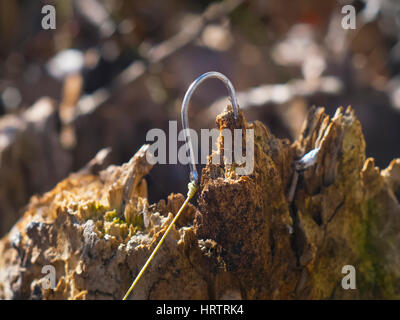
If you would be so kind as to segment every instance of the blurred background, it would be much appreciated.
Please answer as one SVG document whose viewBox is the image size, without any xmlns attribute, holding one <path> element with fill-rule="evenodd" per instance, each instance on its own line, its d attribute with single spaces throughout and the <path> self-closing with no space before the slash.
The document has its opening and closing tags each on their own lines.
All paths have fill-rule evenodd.
<svg viewBox="0 0 400 320">
<path fill-rule="evenodd" d="M 118 164 L 128 161 L 145 141 L 147 130 L 161 128 L 168 132 L 168 120 L 177 120 L 180 128 L 181 101 L 190 83 L 202 73 L 215 70 L 228 76 L 237 90 L 239 103 L 249 121 L 260 120 L 278 137 L 293 140 L 297 137 L 308 109 L 313 106 L 324 106 L 328 114 L 333 115 L 337 107 L 352 105 L 362 124 L 367 144 L 367 156 L 374 156 L 377 165 L 384 169 L 394 157 L 400 157 L 400 0 L 362 0 L 350 1 L 328 0 L 239 0 L 209 1 L 205 0 L 131 1 L 91 0 L 77 1 L 0 0 L 0 236 L 7 232 L 18 218 L 32 195 L 48 191 L 70 173 L 79 170 L 104 147 L 112 147 L 109 163 Z M 191 127 L 195 129 L 215 127 L 215 117 L 227 104 L 226 91 L 222 83 L 210 79 L 199 88 L 193 98 L 189 114 Z M 165 198 L 172 192 L 186 192 L 189 168 L 179 165 L 156 165 L 147 178 L 150 203 Z M 342 26 L 342 6 L 352 4 L 357 12 L 356 30 L 345 30 Z M 56 8 L 56 30 L 43 30 L 42 25 L 42 7 L 49 4 Z"/>
</svg>

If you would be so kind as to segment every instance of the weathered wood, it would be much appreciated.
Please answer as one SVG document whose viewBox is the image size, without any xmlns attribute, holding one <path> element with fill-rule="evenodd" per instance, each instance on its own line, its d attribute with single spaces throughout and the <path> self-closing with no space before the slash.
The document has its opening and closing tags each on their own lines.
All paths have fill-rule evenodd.
<svg viewBox="0 0 400 320">
<path fill-rule="evenodd" d="M 365 144 L 360 123 L 351 108 L 339 108 L 332 119 L 321 108 L 311 110 L 301 135 L 294 143 L 274 137 L 261 122 L 247 123 L 241 111 L 236 121 L 229 110 L 216 117 L 220 129 L 249 128 L 255 131 L 255 168 L 250 176 L 237 176 L 232 165 L 209 163 L 203 171 L 197 206 L 189 205 L 138 284 L 130 299 L 214 299 L 231 298 L 254 299 L 399 298 L 400 198 L 400 159 L 394 160 L 385 171 L 375 167 L 373 159 L 365 158 Z M 31 200 L 24 216 L 0 242 L 0 298 L 17 298 L 120 299 L 164 232 L 184 200 L 184 196 L 173 194 L 165 201 L 149 205 L 147 199 L 147 188 L 144 177 L 152 167 L 145 161 L 146 145 L 128 163 L 120 167 L 111 166 L 101 171 L 82 170 L 59 183 L 52 191 Z M 314 147 L 320 147 L 316 164 L 299 175 L 290 200 L 287 195 L 295 177 L 294 162 Z M 356 290 L 344 290 L 341 285 L 344 265 L 353 265 L 356 270 Z M 56 289 L 43 289 L 42 266 L 51 264 L 56 268 Z M 224 152 L 220 144 L 218 153 Z"/>
</svg>

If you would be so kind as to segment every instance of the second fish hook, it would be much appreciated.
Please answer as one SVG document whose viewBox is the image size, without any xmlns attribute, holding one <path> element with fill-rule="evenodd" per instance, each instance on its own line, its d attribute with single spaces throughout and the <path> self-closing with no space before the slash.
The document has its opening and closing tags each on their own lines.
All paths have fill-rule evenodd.
<svg viewBox="0 0 400 320">
<path fill-rule="evenodd" d="M 232 105 L 234 113 L 234 118 L 237 119 L 238 111 L 238 105 L 235 90 L 230 80 L 224 75 L 218 72 L 212 71 L 203 74 L 196 79 L 189 87 L 185 95 L 183 100 L 181 112 L 182 124 L 184 130 L 185 140 L 188 144 L 188 150 L 190 158 L 190 181 L 197 184 L 199 176 L 196 167 L 196 162 L 194 152 L 190 135 L 189 131 L 188 114 L 188 107 L 192 96 L 197 87 L 203 82 L 207 79 L 211 78 L 215 78 L 221 80 L 225 85 L 229 92 L 230 98 Z"/>
</svg>

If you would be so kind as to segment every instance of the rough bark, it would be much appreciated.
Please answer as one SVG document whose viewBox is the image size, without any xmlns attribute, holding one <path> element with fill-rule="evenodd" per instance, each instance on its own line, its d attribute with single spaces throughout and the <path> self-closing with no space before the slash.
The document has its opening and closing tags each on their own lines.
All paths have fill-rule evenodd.
<svg viewBox="0 0 400 320">
<path fill-rule="evenodd" d="M 394 160 L 385 171 L 375 167 L 373 159 L 365 159 L 365 144 L 360 124 L 351 108 L 339 108 L 333 118 L 328 117 L 321 108 L 311 110 L 301 135 L 295 143 L 275 138 L 261 122 L 247 123 L 241 111 L 236 121 L 230 109 L 216 118 L 219 129 L 252 128 L 255 133 L 255 164 L 253 174 L 239 177 L 234 170 L 236 165 L 214 164 L 210 161 L 202 173 L 197 206 L 189 205 L 131 295 L 131 299 L 286 299 L 399 298 L 399 222 L 400 159 Z M 184 200 L 184 195 L 171 194 L 168 200 L 149 205 L 147 199 L 147 188 L 144 176 L 152 169 L 146 160 L 147 146 L 143 146 L 127 164 L 101 169 L 101 155 L 84 169 L 61 182 L 50 192 L 32 199 L 24 216 L 0 242 L 0 298 L 87 299 L 120 299 L 148 257 Z M 293 164 L 304 154 L 316 147 L 320 147 L 317 164 L 296 176 Z M 357 290 L 344 290 L 341 286 L 343 265 L 354 265 L 357 273 Z M 43 289 L 44 276 L 41 272 L 43 266 L 50 264 L 56 268 L 56 289 Z M 221 140 L 217 154 L 224 153 Z M 297 178 L 296 188 L 289 192 Z"/>
</svg>

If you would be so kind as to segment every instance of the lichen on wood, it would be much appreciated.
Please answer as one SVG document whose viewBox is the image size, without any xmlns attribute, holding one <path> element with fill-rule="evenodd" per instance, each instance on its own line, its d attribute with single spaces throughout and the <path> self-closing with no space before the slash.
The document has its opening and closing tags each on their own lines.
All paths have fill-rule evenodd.
<svg viewBox="0 0 400 320">
<path fill-rule="evenodd" d="M 326 115 L 323 108 L 311 108 L 300 136 L 294 143 L 276 137 L 261 122 L 248 123 L 241 110 L 236 120 L 230 107 L 216 118 L 219 129 L 254 129 L 254 169 L 251 175 L 238 176 L 229 164 L 212 164 L 211 157 L 203 170 L 197 204 L 189 204 L 129 298 L 136 299 L 287 299 L 400 298 L 399 274 L 400 222 L 400 159 L 395 160 L 384 170 L 375 167 L 373 158 L 366 159 L 362 128 L 352 109 L 339 108 L 333 118 Z M 98 161 L 91 162 L 87 167 L 63 180 L 50 192 L 32 198 L 23 217 L 0 242 L 0 298 L 63 299 L 121 299 L 184 200 L 182 194 L 171 194 L 166 201 L 149 204 L 145 177 L 153 167 L 145 160 L 148 146 L 144 145 L 129 162 L 121 166 L 110 166 L 104 169 Z M 353 265 L 357 271 L 357 290 L 345 290 L 341 287 L 342 269 L 346 265 Z M 319 150 L 315 165 L 301 172 L 294 171 L 294 162 L 317 146 Z M 44 289 L 42 267 L 50 264 L 56 268 L 56 289 Z M 216 154 L 223 155 L 224 150 L 221 136 Z"/>
</svg>

